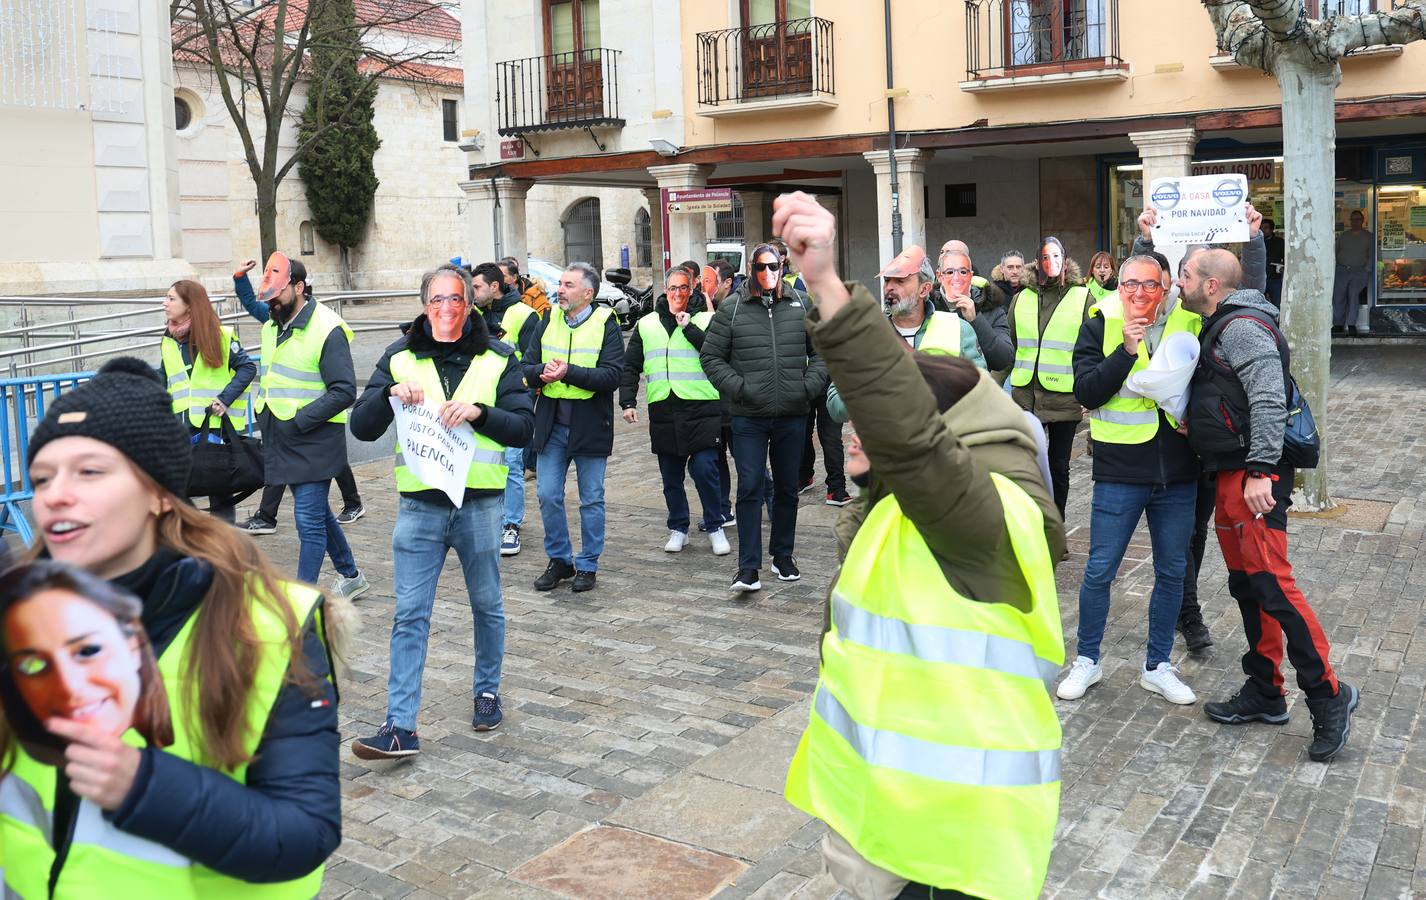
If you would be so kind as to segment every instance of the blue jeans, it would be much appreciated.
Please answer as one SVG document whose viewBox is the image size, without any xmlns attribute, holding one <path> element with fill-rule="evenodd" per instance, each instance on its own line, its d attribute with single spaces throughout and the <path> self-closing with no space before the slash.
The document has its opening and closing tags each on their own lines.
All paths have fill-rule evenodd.
<svg viewBox="0 0 1426 900">
<path fill-rule="evenodd" d="M 501 497 L 489 496 L 469 499 L 458 509 L 407 497 L 400 500 L 392 541 L 396 606 L 390 644 L 387 715 L 398 727 L 415 731 L 432 612 L 438 581 L 449 549 L 454 548 L 461 563 L 474 622 L 475 660 L 472 695 L 487 691 L 498 695 L 505 640 L 505 626 L 499 566 Z"/>
<path fill-rule="evenodd" d="M 739 544 L 739 569 L 759 570 L 762 562 L 762 515 L 770 462 L 772 492 L 769 515 L 771 520 L 769 549 L 773 558 L 793 555 L 798 507 L 798 471 L 801 463 L 806 425 L 806 416 L 767 418 L 732 416 L 732 449 L 738 476 L 736 512 Z"/>
<path fill-rule="evenodd" d="M 703 514 L 702 524 L 705 531 L 715 531 L 723 527 L 721 513 L 720 480 L 717 468 L 718 448 L 707 448 L 687 457 L 661 453 L 657 455 L 663 484 L 663 491 L 668 511 L 667 526 L 670 530 L 689 533 L 690 513 L 684 484 L 685 470 L 692 478 L 701 502 Z"/>
<path fill-rule="evenodd" d="M 300 542 L 298 569 L 298 580 L 316 585 L 321 570 L 324 557 L 330 555 L 335 569 L 341 576 L 350 577 L 358 573 L 352 552 L 340 526 L 330 509 L 328 502 L 330 479 L 289 485 L 294 498 L 294 519 Z"/>
<path fill-rule="evenodd" d="M 1098 661 L 1110 603 L 1110 588 L 1141 515 L 1147 513 L 1150 532 L 1155 579 L 1149 605 L 1149 628 L 1146 662 L 1149 669 L 1169 660 L 1181 602 L 1190 541 L 1193 531 L 1198 482 L 1185 482 L 1166 485 L 1131 484 L 1097 481 L 1093 487 L 1089 556 L 1079 596 L 1078 655 Z"/>
<path fill-rule="evenodd" d="M 607 457 L 587 455 L 570 456 L 568 452 L 569 427 L 556 424 L 553 428 L 545 446 L 537 455 L 537 493 L 545 535 L 544 544 L 547 556 L 551 559 L 573 564 L 577 571 L 596 572 L 605 539 L 605 506 L 604 485 Z M 578 557 L 574 558 L 565 511 L 565 483 L 571 460 L 575 464 L 580 505 L 581 547 Z"/>
<path fill-rule="evenodd" d="M 525 511 L 524 468 L 524 448 L 514 447 L 506 447 L 505 458 L 509 470 L 503 498 L 503 526 L 513 525 L 519 527 L 523 524 Z"/>
</svg>

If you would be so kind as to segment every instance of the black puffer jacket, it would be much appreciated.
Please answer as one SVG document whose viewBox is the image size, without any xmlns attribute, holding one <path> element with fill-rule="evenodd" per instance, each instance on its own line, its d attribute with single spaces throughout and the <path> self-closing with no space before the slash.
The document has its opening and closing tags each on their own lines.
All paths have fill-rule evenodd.
<svg viewBox="0 0 1426 900">
<path fill-rule="evenodd" d="M 741 292 L 722 303 L 710 324 L 701 352 L 701 363 L 710 380 L 729 401 L 732 415 L 763 418 L 807 415 L 813 402 L 827 389 L 826 367 L 813 351 L 805 321 L 810 305 L 805 296 L 784 284 L 780 286 L 782 294 L 775 298 L 749 295 L 747 283 Z"/>
<path fill-rule="evenodd" d="M 656 454 L 670 454 L 684 458 L 702 450 L 720 446 L 723 406 L 721 399 L 707 400 L 688 400 L 671 393 L 665 400 L 649 404 L 648 411 L 651 451 Z M 638 382 L 644 368 L 643 323 L 641 318 L 639 327 L 633 328 L 625 353 L 625 364 L 620 391 L 620 406 L 623 410 L 637 407 Z M 678 326 L 668 306 L 666 296 L 660 296 L 654 311 L 643 318 L 655 317 L 665 332 L 671 335 Z M 706 333 L 691 321 L 683 329 L 684 337 L 697 349 L 701 349 L 705 341 Z"/>
</svg>

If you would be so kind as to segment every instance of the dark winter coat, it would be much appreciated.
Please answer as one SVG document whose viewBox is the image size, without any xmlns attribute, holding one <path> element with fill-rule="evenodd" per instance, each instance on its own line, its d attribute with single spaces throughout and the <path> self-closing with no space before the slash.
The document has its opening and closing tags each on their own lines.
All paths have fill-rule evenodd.
<svg viewBox="0 0 1426 900">
<path fill-rule="evenodd" d="M 395 418 L 389 401 L 391 388 L 395 382 L 390 370 L 390 359 L 408 348 L 416 358 L 433 360 L 444 382 L 455 386 L 463 379 L 473 360 L 488 349 L 506 358 L 506 365 L 499 382 L 495 406 L 480 405 L 486 412 L 473 427 L 476 432 L 505 446 L 523 447 L 529 443 L 533 430 L 533 403 L 525 383 L 523 371 L 509 344 L 491 339 L 482 316 L 471 316 L 460 339 L 452 343 L 437 342 L 432 336 L 426 314 L 421 314 L 406 330 L 402 337 L 388 346 L 378 362 L 350 416 L 351 433 L 359 440 L 372 441 L 381 439 Z M 424 490 L 407 494 L 424 501 L 451 507 L 450 498 L 441 490 Z M 466 499 L 503 494 L 503 489 L 485 490 L 466 488 Z"/>
<path fill-rule="evenodd" d="M 490 307 L 481 311 L 490 335 L 518 350 L 522 358 L 535 346 L 534 337 L 538 330 L 541 319 L 539 314 L 528 316 L 525 320 L 518 335 L 506 335 L 503 331 L 503 318 L 508 309 L 523 302 L 520 294 L 512 290 L 493 301 Z"/>
<path fill-rule="evenodd" d="M 761 418 L 805 416 L 826 390 L 827 380 L 825 366 L 816 355 L 807 332 L 806 318 L 810 305 L 804 295 L 784 284 L 781 297 L 750 296 L 746 290 L 728 298 L 718 309 L 709 325 L 700 356 L 705 373 L 729 402 L 731 415 Z"/>
<path fill-rule="evenodd" d="M 1083 417 L 1081 405 L 1072 392 L 1057 392 L 1045 390 L 1035 378 L 1029 385 L 1013 388 L 1012 397 L 1020 407 L 1032 413 L 1044 423 L 1063 422 L 1079 422 Z M 1039 329 L 1043 332 L 1064 294 L 1070 290 L 1079 287 L 1082 278 L 1080 268 L 1074 260 L 1065 258 L 1063 284 L 1039 284 L 1037 264 L 1026 264 L 1024 287 L 1033 287 L 1037 294 L 1039 303 Z M 1007 313 L 1008 326 L 1013 339 L 1016 306 L 1027 296 L 1023 289 L 1011 303 Z M 1084 306 L 1080 316 L 1082 321 L 1087 318 L 1089 308 L 1096 302 L 1088 290 L 1084 290 Z"/>
<path fill-rule="evenodd" d="M 718 447 L 722 439 L 723 404 L 721 400 L 688 400 L 671 393 L 664 401 L 649 404 L 648 413 L 650 444 L 653 453 L 686 457 L 705 449 Z M 620 409 L 637 408 L 638 383 L 644 367 L 644 354 L 641 326 L 633 328 L 625 354 L 623 377 L 620 389 Z M 666 296 L 660 296 L 655 311 L 646 315 L 655 317 L 667 334 L 671 335 L 679 326 L 669 309 Z M 691 321 L 683 329 L 683 336 L 697 349 L 701 349 L 705 341 L 706 333 Z"/>
<path fill-rule="evenodd" d="M 326 393 L 300 409 L 291 420 L 281 420 L 265 410 L 258 420 L 264 442 L 266 483 L 270 485 L 298 484 L 335 478 L 348 465 L 345 425 L 328 421 L 334 416 L 351 407 L 356 398 L 355 379 L 349 341 L 343 329 L 333 328 L 326 338 L 320 357 L 319 370 L 326 387 Z M 290 328 L 278 328 L 277 346 L 281 346 L 299 329 L 306 328 L 312 317 L 316 301 L 308 300 L 294 318 Z"/>
<path fill-rule="evenodd" d="M 989 282 L 982 288 L 973 286 L 971 295 L 976 307 L 976 318 L 970 324 L 975 331 L 981 352 L 985 359 L 986 368 L 993 372 L 1008 370 L 1014 363 L 1014 346 L 1007 315 L 1008 301 L 1006 296 L 994 282 Z"/>
<path fill-rule="evenodd" d="M 544 450 L 556 423 L 556 404 L 570 404 L 570 421 L 567 453 L 571 456 L 610 456 L 613 448 L 613 396 L 623 376 L 624 343 L 617 319 L 612 313 L 606 320 L 604 340 L 595 368 L 570 365 L 564 380 L 569 385 L 594 392 L 594 397 L 582 400 L 555 400 L 540 394 L 535 407 L 535 428 L 531 447 L 537 452 Z M 552 307 L 549 316 L 541 321 L 532 340 L 535 349 L 521 360 L 527 384 L 536 388 L 543 385 L 540 374 L 544 367 L 542 344 L 544 332 L 555 316 L 565 315 L 558 307 Z"/>
</svg>

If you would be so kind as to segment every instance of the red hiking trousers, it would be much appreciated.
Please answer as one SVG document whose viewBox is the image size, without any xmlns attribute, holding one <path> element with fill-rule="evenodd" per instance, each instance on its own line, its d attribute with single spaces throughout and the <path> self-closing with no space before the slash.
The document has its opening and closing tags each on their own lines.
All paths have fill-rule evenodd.
<svg viewBox="0 0 1426 900">
<path fill-rule="evenodd" d="M 1247 508 L 1243 495 L 1246 470 L 1230 470 L 1217 472 L 1215 521 L 1216 531 L 1229 576 L 1229 590 L 1239 606 L 1249 647 L 1242 659 L 1243 670 L 1259 691 L 1268 696 L 1282 696 L 1284 680 L 1280 668 L 1286 643 L 1286 653 L 1297 673 L 1298 686 L 1311 698 L 1330 698 L 1337 694 L 1337 680 L 1329 661 L 1329 643 L 1315 614 L 1296 584 L 1287 557 L 1287 514 L 1292 486 L 1292 470 L 1287 469 L 1274 486 L 1275 509 L 1259 518 Z"/>
</svg>

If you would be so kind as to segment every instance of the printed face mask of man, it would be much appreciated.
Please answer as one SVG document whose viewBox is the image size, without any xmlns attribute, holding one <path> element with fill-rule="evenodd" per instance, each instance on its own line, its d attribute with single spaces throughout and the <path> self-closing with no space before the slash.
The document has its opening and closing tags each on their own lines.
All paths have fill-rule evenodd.
<svg viewBox="0 0 1426 900">
<path fill-rule="evenodd" d="M 269 301 L 283 291 L 291 282 L 291 265 L 289 259 L 280 252 L 273 252 L 270 256 L 264 269 L 263 278 L 257 296 L 257 300 L 265 302 Z"/>
</svg>

